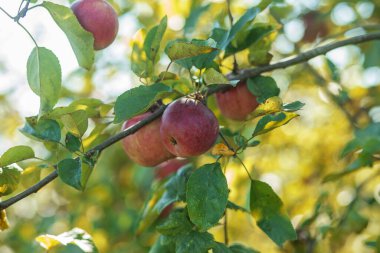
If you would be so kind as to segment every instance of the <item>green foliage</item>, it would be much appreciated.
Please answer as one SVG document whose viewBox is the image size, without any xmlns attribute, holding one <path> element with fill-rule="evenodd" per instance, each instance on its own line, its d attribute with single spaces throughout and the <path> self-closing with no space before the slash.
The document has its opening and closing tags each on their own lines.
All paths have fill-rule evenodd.
<svg viewBox="0 0 380 253">
<path fill-rule="evenodd" d="M 358 129 L 355 133 L 355 138 L 348 142 L 341 152 L 340 156 L 344 157 L 354 152 L 358 152 L 357 158 L 344 170 L 340 172 L 330 174 L 325 177 L 324 182 L 332 181 L 340 178 L 343 176 L 358 170 L 364 167 L 371 167 L 376 160 L 375 156 L 380 150 L 380 123 L 371 123 L 366 127 L 362 129 Z"/>
<path fill-rule="evenodd" d="M 57 166 L 57 171 L 60 178 L 63 182 L 73 187 L 78 190 L 83 190 L 83 186 L 81 181 L 82 175 L 82 170 L 80 157 L 75 159 L 66 159 L 59 162 Z"/>
<path fill-rule="evenodd" d="M 86 111 L 82 110 L 78 110 L 71 113 L 69 113 L 65 114 L 60 117 L 61 121 L 66 129 L 73 134 L 77 136 L 83 136 L 86 131 L 88 127 L 88 119 Z"/>
<path fill-rule="evenodd" d="M 199 40 L 193 39 L 190 43 L 182 40 L 175 40 L 168 43 L 165 50 L 166 53 L 171 60 L 171 61 L 175 61 L 182 66 L 188 69 L 190 69 L 193 65 L 200 69 L 207 67 L 216 55 L 214 57 L 210 57 L 210 53 L 211 53 L 217 50 L 216 46 L 216 42 L 211 38 L 207 40 Z"/>
<path fill-rule="evenodd" d="M 240 244 L 234 244 L 230 246 L 230 248 L 231 252 L 236 253 L 259 253 L 259 252 L 255 250 L 244 246 Z"/>
<path fill-rule="evenodd" d="M 94 39 L 91 33 L 84 30 L 73 13 L 70 8 L 57 4 L 51 2 L 45 1 L 42 4 L 43 7 L 47 9 L 53 19 L 60 28 L 66 35 L 74 52 L 77 59 L 79 65 L 84 68 L 90 70 L 94 62 L 94 51 L 93 47 Z"/>
<path fill-rule="evenodd" d="M 378 201 L 377 195 L 373 196 L 373 179 L 377 178 L 376 165 L 379 160 L 380 144 L 380 129 L 375 110 L 380 101 L 378 88 L 352 82 L 345 77 L 348 69 L 331 57 L 318 66 L 310 60 L 308 68 L 292 68 L 274 73 L 281 83 L 281 94 L 275 80 L 267 74 L 267 69 L 276 69 L 278 65 L 255 69 L 266 76 L 256 75 L 246 79 L 248 88 L 260 104 L 243 122 L 227 121 L 210 94 L 220 83 L 235 86 L 241 76 L 247 77 L 254 66 L 268 65 L 273 57 L 286 64 L 282 57 L 324 43 L 326 38 L 340 38 L 343 30 L 362 24 L 378 23 L 378 4 L 372 1 L 375 13 L 370 19 L 361 16 L 362 3 L 350 6 L 360 19 L 339 28 L 323 9 L 331 9 L 333 14 L 340 1 L 329 1 L 311 11 L 320 19 L 312 23 L 327 23 L 327 37 L 320 30 L 313 44 L 294 37 L 286 31 L 286 24 L 294 20 L 303 22 L 307 33 L 312 28 L 304 18 L 309 10 L 281 0 L 273 1 L 262 0 L 258 5 L 232 1 L 229 9 L 226 2 L 196 0 L 184 2 L 170 1 L 169 19 L 160 3 L 131 1 L 109 1 L 119 14 L 135 22 L 131 27 L 151 27 L 141 29 L 132 40 L 125 38 L 125 29 L 114 43 L 131 43 L 131 47 L 116 47 L 122 58 L 110 59 L 106 51 L 93 53 L 93 36 L 82 28 L 70 8 L 47 1 L 34 5 L 35 1 L 22 1 L 15 19 L 17 23 L 34 8 L 41 7 L 47 10 L 54 21 L 67 37 L 82 69 L 69 74 L 61 90 L 62 75 L 59 60 L 51 50 L 36 45 L 28 59 L 26 76 L 32 91 L 40 97 L 40 110 L 37 116 L 26 118 L 24 127 L 20 131 L 27 137 L 40 142 L 35 150 L 46 159 L 36 158 L 32 147 L 21 145 L 10 148 L 0 158 L 0 197 L 11 194 L 19 187 L 29 187 L 37 182 L 47 169 L 55 168 L 61 181 L 81 192 L 67 191 L 67 187 L 59 187 L 35 200 L 27 215 L 23 214 L 25 206 L 12 214 L 15 225 L 4 237 L 1 246 L 19 253 L 37 252 L 38 245 L 29 243 L 35 235 L 79 225 L 91 230 L 99 244 L 99 252 L 203 253 L 257 253 L 251 246 L 266 252 L 279 251 L 300 252 L 324 250 L 334 252 L 349 248 L 350 238 L 369 238 L 362 244 L 379 252 L 380 240 L 377 235 L 371 237 L 374 208 Z M 193 164 L 186 165 L 168 178 L 154 180 L 155 169 L 142 167 L 131 162 L 114 142 L 120 127 L 116 124 L 168 103 L 179 96 L 190 96 L 202 100 L 215 114 L 220 124 L 222 136 L 215 144 L 226 149 L 231 155 L 212 153 L 190 158 L 199 168 L 194 170 Z M 98 252 L 89 234 L 80 228 L 62 234 L 38 236 L 37 242 L 48 251 L 57 253 Z M 348 49 L 346 66 L 353 66 L 353 76 L 366 76 L 362 69 L 379 65 L 377 41 Z M 143 84 L 118 95 L 113 94 L 97 99 L 88 96 L 104 96 L 97 88 L 126 69 L 128 65 Z M 11 136 L 20 119 L 17 110 L 8 109 L 13 101 L 7 96 L 13 92 L 4 91 L 0 96 L 1 138 Z M 244 224 L 247 214 L 253 216 L 258 226 L 275 244 L 266 246 L 260 234 L 247 234 Z M 353 128 L 358 128 L 354 137 L 341 152 L 342 161 L 335 161 L 336 151 L 342 147 L 349 131 L 337 108 L 343 109 Z M 256 179 L 267 177 L 281 183 L 285 205 L 269 185 Z M 303 111 L 305 119 L 280 131 L 272 131 L 299 116 L 296 112 L 306 105 L 296 99 L 312 104 Z M 372 166 L 368 179 L 362 180 L 364 173 L 347 179 L 341 176 Z M 315 87 L 322 88 L 332 99 L 321 104 Z M 9 227 L 5 211 L 0 212 L 0 230 Z M 281 36 L 287 38 L 290 52 L 281 51 Z M 338 95 L 326 86 L 331 80 L 341 90 Z M 325 186 L 319 183 L 324 176 L 324 182 L 340 179 L 339 184 Z M 95 183 L 86 187 L 95 165 L 99 167 L 93 177 Z M 82 81 L 84 87 L 65 86 L 74 79 L 75 84 Z M 234 203 L 242 203 L 249 198 L 249 210 Z M 295 220 L 302 217 L 294 229 L 288 214 Z M 1 74 L 8 70 L 4 62 L 0 62 Z M 66 212 L 66 200 L 76 207 Z M 328 187 L 329 194 L 317 194 L 324 187 Z M 168 66 L 162 51 L 166 53 L 171 62 Z M 181 17 L 187 17 L 180 31 Z M 323 113 L 328 114 L 327 125 L 323 120 Z M 238 21 L 230 23 L 228 14 Z M 246 193 L 247 183 L 251 183 L 250 191 Z M 224 237 L 226 243 L 214 241 Z M 346 167 L 343 171 L 336 172 L 338 167 Z M 247 245 L 234 243 L 241 240 Z M 344 203 L 351 196 L 351 203 Z"/>
<path fill-rule="evenodd" d="M 35 157 L 34 151 L 31 147 L 27 146 L 19 145 L 21 146 L 16 146 L 9 149 L 0 157 L 0 167 L 4 167 L 12 164 L 15 163 Z"/>
<path fill-rule="evenodd" d="M 258 122 L 254 131 L 252 135 L 254 137 L 259 135 L 264 134 L 274 129 L 286 124 L 291 120 L 299 116 L 299 115 L 293 112 L 281 112 L 271 115 L 267 115 L 261 118 Z"/>
<path fill-rule="evenodd" d="M 223 215 L 227 205 L 228 193 L 228 187 L 226 179 L 221 170 L 221 166 L 218 162 L 213 164 L 208 164 L 204 165 L 192 173 L 187 184 L 186 195 L 190 220 L 202 231 L 205 231 L 215 225 Z"/>
<path fill-rule="evenodd" d="M 203 74 L 203 78 L 204 82 L 208 85 L 217 84 L 228 84 L 229 82 L 229 80 L 222 74 L 216 70 L 212 68 L 208 68 Z"/>
<path fill-rule="evenodd" d="M 115 104 L 115 118 L 114 122 L 119 123 L 123 121 L 131 118 L 146 111 L 151 106 L 159 99 L 165 97 L 171 90 L 171 88 L 162 83 L 156 83 L 149 86 L 140 86 L 131 89 L 125 92 L 118 97 Z"/>
<path fill-rule="evenodd" d="M 166 182 L 160 183 L 152 188 L 152 192 L 150 198 L 146 203 L 138 226 L 137 233 L 140 233 L 154 223 L 164 209 L 173 203 L 181 201 L 186 201 L 186 184 L 190 173 L 193 168 L 191 165 L 186 165 L 177 171 L 173 176 L 169 178 Z"/>
<path fill-rule="evenodd" d="M 264 76 L 256 76 L 258 77 L 250 78 L 248 79 L 247 86 L 250 92 L 257 97 L 257 102 L 262 103 L 269 98 L 274 96 L 278 96 L 280 92 L 280 90 L 277 86 L 276 82 L 275 81 L 272 77 Z"/>
<path fill-rule="evenodd" d="M 306 103 L 303 103 L 299 101 L 296 101 L 291 103 L 285 104 L 282 106 L 282 110 L 288 112 L 292 112 L 302 109 L 305 104 Z"/>
<path fill-rule="evenodd" d="M 52 51 L 43 47 L 35 47 L 31 53 L 28 59 L 27 64 L 27 72 L 28 82 L 30 87 L 34 93 L 40 97 L 40 115 L 50 111 L 54 106 L 57 102 L 59 97 L 61 86 L 62 79 L 61 75 L 61 69 L 58 58 L 54 54 Z"/>
<path fill-rule="evenodd" d="M 7 195 L 11 193 L 15 190 L 17 189 L 19 183 L 22 170 L 16 167 L 4 167 L 0 168 L 0 197 L 3 196 Z"/>
<path fill-rule="evenodd" d="M 227 57 L 231 55 L 241 51 L 248 48 L 253 44 L 257 42 L 270 33 L 274 30 L 274 27 L 271 25 L 263 23 L 257 23 L 252 26 L 252 28 L 240 31 L 227 47 L 225 51 L 225 57 Z"/>
<path fill-rule="evenodd" d="M 193 8 L 192 9 L 189 16 L 187 18 L 184 27 L 184 33 L 187 34 L 188 34 L 194 31 L 196 25 L 199 20 L 199 18 L 209 10 L 211 6 L 211 4 L 206 4 L 204 5 L 200 5 Z"/>
<path fill-rule="evenodd" d="M 263 182 L 256 180 L 251 180 L 250 199 L 250 207 L 252 215 L 255 219 L 257 224 L 278 246 L 282 247 L 283 243 L 288 240 L 293 240 L 297 239 L 297 235 L 288 217 L 284 211 L 283 204 L 281 200 L 269 185 Z"/>
<path fill-rule="evenodd" d="M 148 32 L 144 42 L 144 47 L 143 45 L 146 54 L 149 60 L 151 60 L 153 64 L 155 64 L 159 58 L 157 58 L 157 57 L 162 39 L 167 26 L 167 18 L 166 16 L 161 20 L 160 24 L 154 27 Z"/>
<path fill-rule="evenodd" d="M 70 132 L 68 132 L 65 139 L 65 144 L 68 150 L 72 152 L 75 152 L 80 150 L 81 144 L 81 139 L 79 138 L 75 135 Z"/>
<path fill-rule="evenodd" d="M 27 120 L 26 121 L 24 126 L 20 131 L 25 135 L 39 141 L 46 141 L 59 142 L 61 139 L 61 130 L 59 125 L 56 120 L 46 119 L 39 119 L 39 120 L 35 117 L 30 117 L 25 119 Z"/>
<path fill-rule="evenodd" d="M 255 7 L 256 8 L 251 8 L 246 11 L 244 15 L 240 17 L 240 18 L 231 28 L 229 32 L 227 40 L 223 42 L 222 46 L 220 47 L 223 49 L 227 47 L 228 49 L 229 44 L 232 42 L 235 37 L 239 37 L 239 32 L 245 27 L 247 23 L 252 22 L 260 11 L 260 9 Z"/>
</svg>

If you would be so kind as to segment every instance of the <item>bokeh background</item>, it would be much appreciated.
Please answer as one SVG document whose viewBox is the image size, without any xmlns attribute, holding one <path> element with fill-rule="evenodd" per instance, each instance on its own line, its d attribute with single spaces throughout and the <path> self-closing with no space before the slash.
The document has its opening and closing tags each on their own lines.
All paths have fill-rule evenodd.
<svg viewBox="0 0 380 253">
<path fill-rule="evenodd" d="M 339 159 L 340 151 L 353 136 L 353 129 L 380 120 L 380 40 L 359 45 L 352 45 L 337 49 L 303 64 L 270 73 L 281 89 L 281 97 L 286 103 L 298 100 L 306 104 L 296 120 L 262 137 L 260 146 L 245 150 L 242 158 L 255 177 L 270 184 L 281 197 L 294 225 L 299 227 L 306 219 L 312 217 L 316 206 L 320 208 L 310 225 L 302 228 L 302 240 L 279 249 L 257 227 L 251 217 L 241 212 L 228 211 L 230 241 L 245 243 L 262 252 L 305 252 L 303 246 L 311 244 L 315 252 L 375 252 L 365 244 L 380 235 L 380 180 L 378 164 L 348 175 L 336 181 L 324 183 L 323 179 L 329 174 L 344 170 L 351 158 Z M 45 252 L 34 240 L 40 234 L 58 234 L 79 226 L 91 234 L 100 252 L 147 252 L 157 236 L 153 229 L 136 237 L 135 231 L 138 220 L 154 179 L 154 169 L 142 167 L 129 162 L 119 143 L 103 152 L 84 193 L 77 192 L 57 180 L 33 195 L 6 209 L 11 228 L 0 233 L 0 253 Z M 66 38 L 43 8 L 32 9 L 21 21 L 31 32 L 39 44 L 52 50 L 59 58 L 63 70 L 64 88 L 59 104 L 66 105 L 76 98 L 91 97 L 110 103 L 125 90 L 140 84 L 139 80 L 130 69 L 131 42 L 135 33 L 141 28 L 149 28 L 157 24 L 164 15 L 168 15 L 168 27 L 164 41 L 180 37 L 205 39 L 215 25 L 229 27 L 225 1 L 169 0 L 110 1 L 119 14 L 120 27 L 117 39 L 109 48 L 97 53 L 95 70 L 89 73 L 78 67 L 75 57 Z M 284 0 L 259 15 L 255 22 L 268 22 L 278 26 L 278 32 L 274 35 L 271 50 L 274 62 L 327 42 L 380 30 L 380 4 L 378 0 L 348 1 L 326 0 Z M 25 32 L 6 16 L 0 12 L 0 153 L 12 146 L 24 144 L 32 145 L 39 157 L 55 157 L 40 144 L 27 139 L 18 130 L 24 124 L 24 118 L 38 113 L 39 99 L 28 87 L 26 76 L 26 61 L 34 45 Z M 249 180 L 240 164 L 230 160 L 226 173 L 231 191 L 230 199 L 246 207 L 249 188 Z M 29 164 L 20 164 L 25 170 L 18 192 L 34 183 L 49 172 Z M 236 19 L 248 8 L 261 3 L 255 0 L 234 0 L 232 4 L 232 12 Z M 227 121 L 221 117 L 211 96 L 209 104 L 219 118 L 222 125 L 238 130 L 243 125 Z M 1 0 L 0 6 L 12 13 L 17 13 L 19 1 Z M 247 67 L 247 53 L 243 52 L 237 56 L 240 67 Z M 205 155 L 192 161 L 198 165 L 214 160 L 211 156 Z M 223 241 L 223 227 L 211 229 L 217 240 Z M 118 132 L 120 125 L 109 126 L 108 134 Z M 247 132 L 253 129 L 255 121 L 244 123 Z M 168 59 L 164 54 L 161 58 L 162 70 L 167 66 Z M 194 20 L 188 17 L 197 9 L 200 15 Z M 342 100 L 335 104 L 330 97 L 331 93 Z M 226 75 L 232 59 L 227 59 L 225 71 Z M 69 6 L 69 1 L 52 1 Z"/>
</svg>

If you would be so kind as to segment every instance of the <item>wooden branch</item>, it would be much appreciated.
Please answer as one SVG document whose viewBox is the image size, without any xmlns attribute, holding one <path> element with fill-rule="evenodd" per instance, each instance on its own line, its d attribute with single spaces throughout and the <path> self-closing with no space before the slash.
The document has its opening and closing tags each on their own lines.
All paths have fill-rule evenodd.
<svg viewBox="0 0 380 253">
<path fill-rule="evenodd" d="M 260 74 L 278 69 L 286 68 L 297 64 L 305 62 L 319 55 L 323 55 L 332 50 L 348 45 L 361 43 L 373 40 L 380 40 L 380 32 L 376 32 L 354 37 L 328 44 L 302 53 L 288 60 L 278 62 L 270 65 L 254 68 L 241 70 L 238 74 L 230 74 L 226 76 L 230 80 L 238 80 L 245 79 L 256 76 Z M 86 155 L 91 155 L 98 151 L 100 152 L 115 143 L 129 135 L 134 133 L 144 126 L 160 116 L 167 106 L 163 106 L 157 110 L 157 111 L 138 123 L 127 129 L 111 137 L 87 152 Z M 3 210 L 30 195 L 37 192 L 46 185 L 58 177 L 56 170 L 55 170 L 39 182 L 19 194 L 4 201 L 0 202 L 0 210 Z M 220 85 L 210 88 L 205 93 L 207 96 L 226 89 L 231 86 L 227 84 L 220 84 Z"/>
</svg>

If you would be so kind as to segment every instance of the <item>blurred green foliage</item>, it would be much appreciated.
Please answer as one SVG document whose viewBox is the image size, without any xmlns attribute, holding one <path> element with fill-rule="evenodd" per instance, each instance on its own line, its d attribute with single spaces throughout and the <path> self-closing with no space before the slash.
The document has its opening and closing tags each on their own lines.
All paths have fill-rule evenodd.
<svg viewBox="0 0 380 253">
<path fill-rule="evenodd" d="M 380 252 L 379 234 L 380 218 L 380 187 L 378 133 L 380 94 L 380 80 L 372 76 L 380 76 L 379 42 L 369 42 L 358 46 L 348 46 L 309 62 L 309 67 L 302 64 L 283 70 L 276 70 L 270 75 L 276 80 L 283 102 L 300 100 L 306 106 L 299 112 L 300 116 L 289 124 L 259 138 L 260 146 L 247 148 L 241 156 L 246 166 L 255 178 L 269 183 L 282 200 L 285 208 L 298 233 L 298 240 L 285 243 L 283 248 L 277 247 L 254 223 L 242 210 L 228 210 L 228 230 L 230 243 L 242 243 L 262 252 Z M 0 233 L 0 252 L 9 253 L 45 252 L 34 239 L 39 235 L 48 234 L 58 235 L 75 227 L 83 229 L 91 235 L 99 251 L 113 253 L 128 252 L 139 253 L 148 252 L 159 236 L 152 226 L 142 233 L 137 234 L 138 223 L 155 181 L 154 169 L 139 166 L 129 161 L 119 143 L 105 150 L 101 155 L 83 193 L 76 191 L 57 180 L 33 195 L 7 209 L 7 215 L 11 228 Z M 231 41 L 230 48 L 246 47 L 236 57 L 240 67 L 266 64 L 314 47 L 324 42 L 380 29 L 380 1 L 319 1 L 274 1 L 267 11 L 259 14 L 250 32 L 256 32 L 257 28 L 268 29 L 265 34 L 268 41 L 258 45 L 260 54 L 256 56 L 255 47 L 247 48 L 239 38 Z M 115 0 L 110 1 L 119 13 L 122 27 L 128 28 L 128 22 L 133 22 L 136 28 L 150 28 L 159 24 L 160 20 L 167 14 L 168 29 L 161 44 L 180 37 L 207 40 L 213 28 L 230 28 L 225 1 L 168 0 L 164 1 L 129 1 Z M 132 74 L 130 58 L 134 39 L 122 33 L 113 46 L 120 47 L 125 58 L 122 62 L 107 58 L 107 50 L 96 56 L 97 65 L 93 72 L 85 72 L 78 69 L 63 81 L 64 90 L 60 99 L 65 102 L 84 97 L 98 97 L 105 101 L 114 101 L 117 95 L 99 91 L 121 71 L 127 71 L 132 77 L 133 82 L 125 85 L 131 88 L 139 85 L 140 79 Z M 53 145 L 44 144 L 51 152 L 42 151 L 43 144 L 25 140 L 16 130 L 22 127 L 24 121 L 15 107 L 11 96 L 12 90 L 0 95 L 0 139 L 7 148 L 18 143 L 33 145 L 37 154 L 48 157 L 54 162 L 67 156 Z M 239 205 L 248 208 L 249 179 L 240 163 L 230 158 L 228 166 L 224 168 L 230 190 L 229 199 Z M 257 120 L 242 124 L 228 121 L 222 117 L 216 106 L 215 97 L 209 97 L 208 104 L 218 117 L 220 124 L 247 136 L 254 132 Z M 32 163 L 19 163 L 24 170 L 19 191 L 30 186 L 48 173 L 48 169 Z M 92 133 L 86 141 L 89 147 L 96 145 L 90 137 L 97 136 L 96 143 L 119 131 L 121 126 L 102 122 L 93 130 L 95 124 L 100 123 L 99 118 L 89 122 Z M 232 12 L 236 20 L 249 8 L 253 7 L 253 2 L 232 0 Z M 217 241 L 224 242 L 223 225 L 210 229 Z M 212 156 L 205 155 L 192 161 L 196 166 L 216 161 Z M 233 64 L 232 56 L 224 61 L 220 71 L 225 74 L 231 71 Z M 157 66 L 161 72 L 165 70 L 168 60 L 163 57 Z M 1 73 L 8 71 L 6 62 L 1 61 Z M 80 89 L 71 89 L 70 82 L 77 82 Z M 311 12 L 315 20 L 302 19 Z M 344 173 L 352 170 L 359 159 L 359 164 L 354 173 Z M 97 78 L 97 70 L 103 73 L 103 81 Z M 349 156 L 339 158 L 343 148 Z M 332 101 L 327 94 L 332 94 L 337 97 L 337 101 Z M 263 27 L 260 23 L 270 23 L 271 27 Z M 300 32 L 298 24 L 303 24 L 304 32 Z M 360 150 L 360 155 L 348 152 Z M 188 76 L 183 70 L 179 75 Z M 171 72 L 179 68 L 173 65 Z M 355 131 L 369 126 L 367 130 Z"/>
</svg>

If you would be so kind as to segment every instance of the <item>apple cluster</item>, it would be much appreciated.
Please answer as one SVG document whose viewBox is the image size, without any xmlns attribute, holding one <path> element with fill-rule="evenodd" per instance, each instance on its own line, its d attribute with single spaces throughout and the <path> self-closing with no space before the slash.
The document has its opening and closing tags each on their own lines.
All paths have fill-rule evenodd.
<svg viewBox="0 0 380 253">
<path fill-rule="evenodd" d="M 103 0 L 78 0 L 72 4 L 71 8 L 74 14 L 77 18 L 79 22 L 84 29 L 92 34 L 94 38 L 94 49 L 99 50 L 103 49 L 107 47 L 115 40 L 118 30 L 119 25 L 118 20 L 117 14 L 111 5 L 107 2 Z"/>
<path fill-rule="evenodd" d="M 162 163 L 168 160 L 175 164 L 182 164 L 171 158 L 180 157 L 191 157 L 198 156 L 208 151 L 214 144 L 219 134 L 219 124 L 215 115 L 200 99 L 184 97 L 176 100 L 168 106 L 161 117 L 146 125 L 134 134 L 128 136 L 122 140 L 123 147 L 129 158 L 140 165 L 152 167 L 159 165 L 158 168 L 167 166 L 168 162 Z M 259 105 L 254 95 L 248 90 L 246 81 L 244 80 L 239 82 L 236 87 L 232 87 L 216 94 L 217 103 L 221 112 L 225 117 L 233 120 L 242 121 L 246 120 L 250 113 Z M 148 112 L 134 117 L 124 123 L 122 129 L 127 129 L 152 114 L 152 112 Z M 177 169 L 170 170 L 171 173 L 182 166 L 172 166 Z"/>
</svg>

